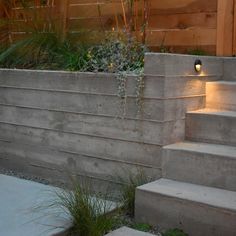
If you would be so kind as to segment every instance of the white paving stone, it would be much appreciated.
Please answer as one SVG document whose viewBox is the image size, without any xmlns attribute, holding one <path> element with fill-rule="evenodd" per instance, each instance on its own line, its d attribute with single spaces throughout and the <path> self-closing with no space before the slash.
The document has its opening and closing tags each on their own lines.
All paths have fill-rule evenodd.
<svg viewBox="0 0 236 236">
<path fill-rule="evenodd" d="M 60 211 L 55 209 L 45 210 L 36 209 L 37 207 L 49 204 L 51 200 L 52 202 L 53 193 L 58 190 L 57 188 L 26 180 L 4 175 L 0 175 L 0 204 L 1 208 L 0 213 L 0 235 L 5 236 L 48 236 L 62 231 L 64 229 L 58 228 L 54 228 L 60 226 L 68 227 L 71 224 L 68 217 L 65 218 L 65 214 L 60 213 L 60 217 L 55 217 L 54 213 L 58 213 Z"/>
<path fill-rule="evenodd" d="M 121 228 L 116 230 L 106 235 L 107 236 L 153 236 L 153 234 L 143 232 L 131 229 L 127 227 L 123 227 Z"/>
</svg>

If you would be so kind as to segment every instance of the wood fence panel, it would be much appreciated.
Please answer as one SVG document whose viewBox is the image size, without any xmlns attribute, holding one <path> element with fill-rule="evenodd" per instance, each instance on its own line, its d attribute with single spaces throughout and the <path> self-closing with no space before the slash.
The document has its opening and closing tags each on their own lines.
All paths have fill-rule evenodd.
<svg viewBox="0 0 236 236">
<path fill-rule="evenodd" d="M 5 11 L 4 6 L 0 4 L 0 48 L 2 44 L 3 45 L 6 45 L 8 42 L 8 27 L 5 23 L 6 19 L 6 15 Z"/>
<path fill-rule="evenodd" d="M 236 55 L 236 0 L 234 0 L 234 12 L 233 27 L 234 25 L 233 30 L 233 53 L 232 53 L 235 57 Z"/>
<path fill-rule="evenodd" d="M 61 28 L 62 38 L 64 39 L 66 36 L 68 29 L 68 16 L 69 12 L 68 14 L 69 8 L 69 0 L 58 0 L 56 6 L 57 11 L 61 19 L 60 21 L 59 19 L 59 27 Z"/>
<path fill-rule="evenodd" d="M 216 49 L 216 38 L 217 16 L 217 0 L 211 0 L 207 1 L 203 0 L 149 0 L 150 13 L 147 32 L 147 44 L 153 48 L 165 47 L 174 52 L 178 47 L 178 51 L 182 51 L 186 52 L 190 49 L 203 49 L 208 51 L 208 53 L 215 53 Z M 117 28 L 117 18 L 119 27 L 123 27 L 124 23 L 123 16 L 122 18 L 123 10 L 121 0 L 114 0 L 110 1 L 102 0 L 97 1 L 95 0 L 70 0 L 69 9 L 69 27 L 68 29 L 70 33 L 78 33 L 83 30 L 110 31 Z M 137 23 L 141 30 L 143 17 L 142 12 L 142 5 L 140 5 L 138 14 L 139 16 Z M 127 6 L 125 6 L 126 12 L 127 14 Z"/>
<path fill-rule="evenodd" d="M 236 41 L 236 30 L 234 30 L 235 34 L 233 34 L 233 4 L 236 0 L 180 0 L 148 0 L 149 10 L 149 14 L 148 27 L 146 28 L 147 42 L 148 46 L 155 50 L 164 47 L 172 52 L 187 52 L 194 49 L 203 50 L 210 54 L 227 55 L 232 54 L 233 48 L 233 36 Z M 21 8 L 17 3 L 13 9 L 13 16 L 15 23 L 12 27 L 12 34 L 17 38 L 21 37 L 26 31 L 28 25 L 32 24 L 33 15 L 36 9 L 38 16 L 44 19 L 49 17 L 48 11 L 54 2 L 55 6 L 54 13 L 58 15 L 53 17 L 57 20 L 64 37 L 68 34 L 79 38 L 88 36 L 84 32 L 91 32 L 91 38 L 95 36 L 94 40 L 98 40 L 104 37 L 104 32 L 116 30 L 122 30 L 129 21 L 128 7 L 125 0 L 49 0 L 46 5 L 40 7 L 38 2 L 35 8 L 33 0 L 28 11 Z M 135 11 L 136 17 L 135 25 L 136 29 L 136 34 L 140 38 L 142 37 L 143 21 L 144 16 L 143 9 L 143 0 L 138 0 Z M 236 51 L 236 46 L 234 46 L 234 51 Z"/>
<path fill-rule="evenodd" d="M 234 24 L 233 26 L 234 16 L 234 0 L 218 0 L 217 29 L 217 55 L 220 56 L 231 56 L 233 53 L 233 32 Z"/>
</svg>

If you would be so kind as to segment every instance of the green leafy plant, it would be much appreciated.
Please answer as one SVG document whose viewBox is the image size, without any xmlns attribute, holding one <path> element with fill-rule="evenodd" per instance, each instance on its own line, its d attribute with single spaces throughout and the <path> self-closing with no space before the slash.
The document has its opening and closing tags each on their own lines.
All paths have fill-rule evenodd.
<svg viewBox="0 0 236 236">
<path fill-rule="evenodd" d="M 188 236 L 188 234 L 187 234 L 183 231 L 179 229 L 172 229 L 168 230 L 164 233 L 163 232 L 162 236 Z"/>
<path fill-rule="evenodd" d="M 108 33 L 105 38 L 102 42 L 94 45 L 88 45 L 82 49 L 87 49 L 86 63 L 85 67 L 80 69 L 84 71 L 103 72 L 120 73 L 118 72 L 137 73 L 143 69 L 144 63 L 144 54 L 146 50 L 144 46 L 133 39 L 128 38 L 127 34 Z M 80 50 L 77 51 L 80 53 Z"/>
<path fill-rule="evenodd" d="M 132 226 L 132 228 L 138 230 L 138 231 L 149 232 L 152 228 L 149 224 L 139 223 L 134 223 Z"/>
<path fill-rule="evenodd" d="M 114 229 L 116 229 L 124 226 L 135 229 L 136 230 L 144 232 L 148 232 L 153 231 L 153 227 L 151 225 L 142 223 L 136 223 L 133 218 L 131 218 L 128 216 L 123 213 L 125 212 L 119 211 L 118 212 L 116 212 L 120 214 L 116 214 L 115 219 Z"/>
<path fill-rule="evenodd" d="M 208 54 L 203 50 L 201 49 L 192 49 L 194 50 L 190 50 L 189 49 L 188 54 L 193 55 L 195 55 L 204 56 Z"/>
</svg>

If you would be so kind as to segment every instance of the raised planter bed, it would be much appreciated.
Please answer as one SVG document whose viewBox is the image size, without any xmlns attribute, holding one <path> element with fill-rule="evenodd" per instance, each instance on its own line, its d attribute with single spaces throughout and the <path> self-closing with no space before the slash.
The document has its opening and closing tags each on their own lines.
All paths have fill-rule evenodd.
<svg viewBox="0 0 236 236">
<path fill-rule="evenodd" d="M 162 147 L 183 140 L 185 135 L 184 126 L 186 112 L 202 108 L 205 104 L 205 80 L 219 80 L 224 73 L 229 73 L 230 63 L 223 63 L 228 60 L 223 58 L 147 53 L 145 59 L 144 81 L 145 85 L 142 98 L 142 110 L 138 112 L 135 88 L 137 84 L 136 76 L 127 76 L 126 91 L 127 96 L 125 109 L 120 109 L 121 99 L 118 93 L 116 76 L 114 74 L 49 71 L 18 70 L 0 69 L 0 166 L 12 170 L 45 178 L 51 182 L 57 184 L 65 183 L 68 176 L 73 174 L 79 177 L 92 179 L 96 183 L 103 183 L 98 188 L 108 183 L 118 184 L 116 176 L 123 176 L 129 172 L 134 172 L 140 168 L 155 178 L 160 178 L 162 170 Z M 194 72 L 194 60 L 201 58 L 203 66 L 201 73 Z"/>
</svg>

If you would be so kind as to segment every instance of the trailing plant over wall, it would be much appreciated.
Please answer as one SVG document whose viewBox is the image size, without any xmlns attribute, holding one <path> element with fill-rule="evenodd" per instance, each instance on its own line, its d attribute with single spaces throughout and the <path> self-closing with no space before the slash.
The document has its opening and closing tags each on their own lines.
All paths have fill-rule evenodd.
<svg viewBox="0 0 236 236">
<path fill-rule="evenodd" d="M 117 78 L 118 95 L 121 99 L 121 111 L 120 115 L 125 116 L 127 94 L 126 89 L 126 81 L 129 74 L 134 74 L 137 76 L 136 83 L 136 93 L 137 113 L 139 113 L 141 109 L 141 99 L 144 86 L 143 78 L 144 54 L 147 50 L 142 44 L 124 34 L 111 33 L 106 35 L 105 40 L 99 44 L 91 45 L 85 45 L 68 38 L 62 42 L 60 36 L 52 31 L 43 32 L 36 30 L 20 41 L 19 41 L 7 48 L 2 48 L 0 52 L 0 67 L 32 69 L 43 69 L 62 70 L 90 72 L 104 72 L 115 73 Z"/>
<path fill-rule="evenodd" d="M 137 75 L 135 93 L 137 108 L 137 113 L 140 113 L 142 106 L 142 95 L 144 87 L 143 71 L 144 65 L 144 54 L 147 50 L 144 46 L 128 36 L 124 34 L 113 34 L 108 35 L 104 42 L 99 45 L 93 46 L 89 48 L 89 56 L 90 60 L 86 69 L 90 71 L 99 71 L 115 73 L 117 74 L 118 91 L 118 95 L 121 99 L 120 115 L 124 116 L 126 115 L 126 111 L 127 93 L 126 88 L 127 82 L 127 78 L 129 74 L 133 74 Z"/>
</svg>

